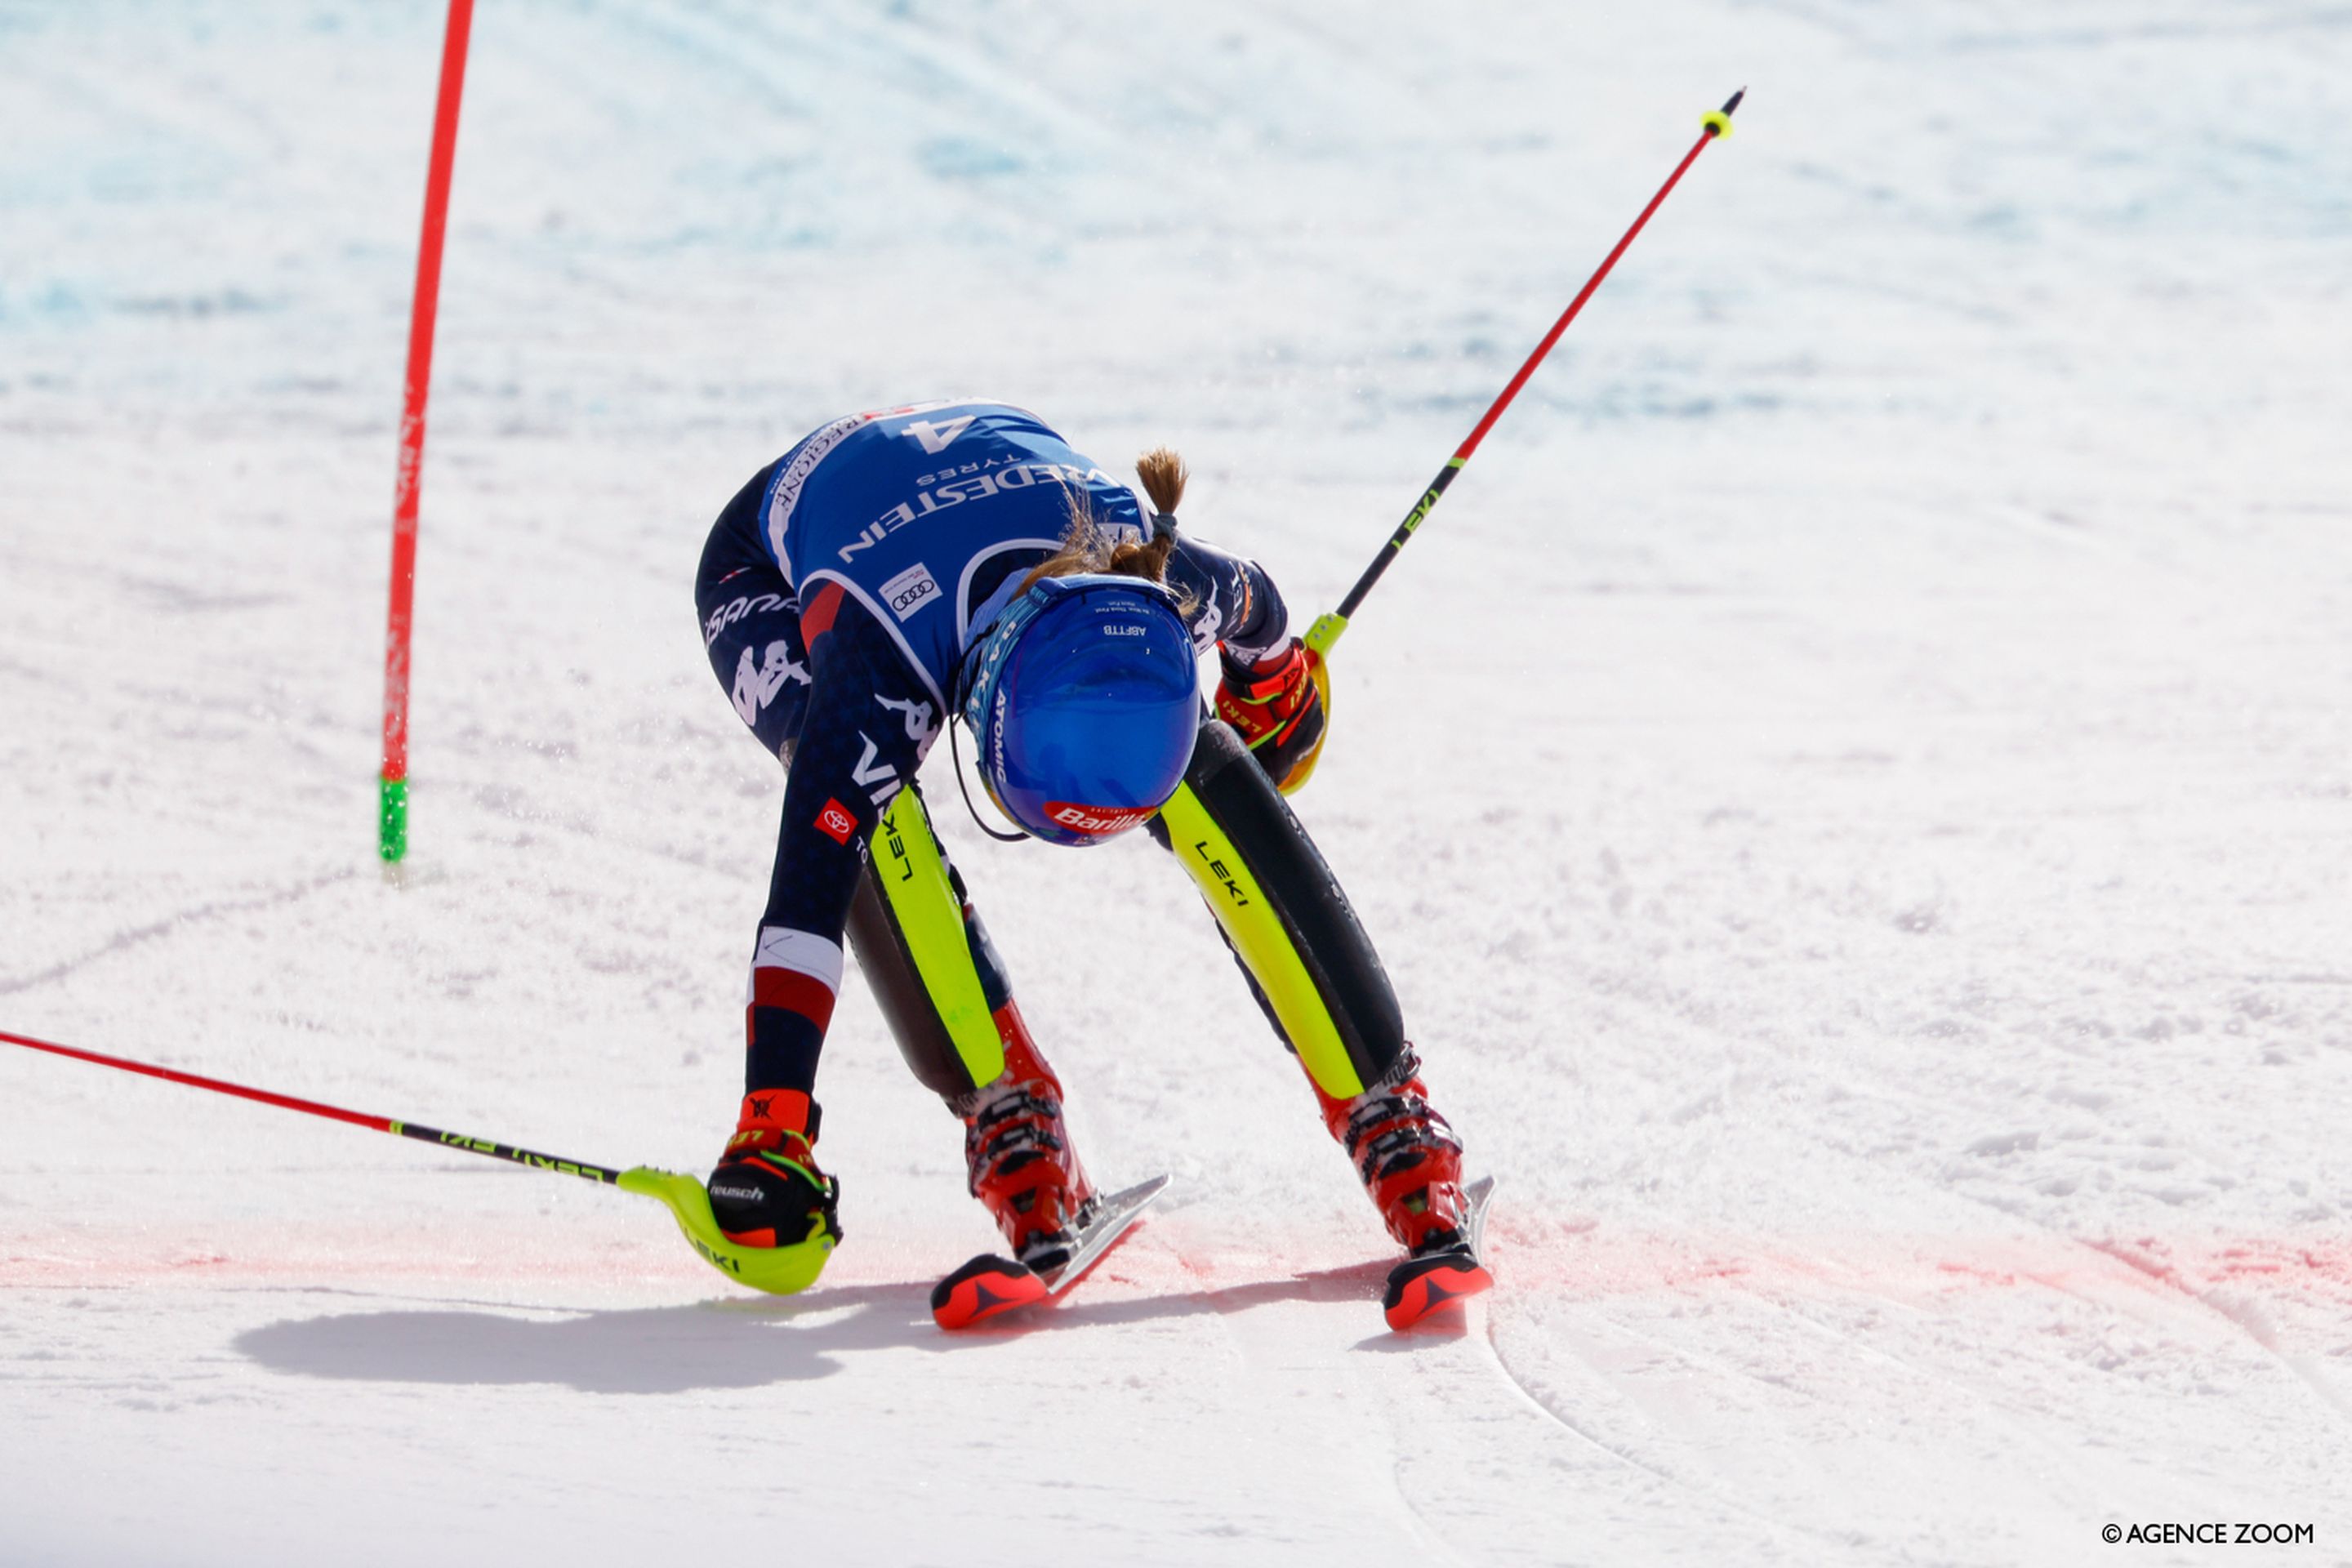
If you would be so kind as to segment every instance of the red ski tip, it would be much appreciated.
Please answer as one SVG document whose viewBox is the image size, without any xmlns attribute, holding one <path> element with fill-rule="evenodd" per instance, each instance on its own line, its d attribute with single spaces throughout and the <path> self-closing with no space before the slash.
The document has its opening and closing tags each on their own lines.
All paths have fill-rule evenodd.
<svg viewBox="0 0 2352 1568">
<path fill-rule="evenodd" d="M 930 1301 L 933 1318 L 941 1329 L 950 1331 L 964 1329 L 1045 1298 L 1048 1289 L 1045 1280 L 1019 1263 L 991 1255 L 976 1258 L 942 1280 L 932 1290 Z"/>
<path fill-rule="evenodd" d="M 1486 1268 L 1458 1254 L 1438 1254 L 1427 1258 L 1412 1260 L 1391 1274 L 1384 1300 L 1385 1319 L 1392 1331 L 1405 1331 L 1436 1313 L 1457 1308 L 1463 1300 L 1490 1289 L 1495 1282 Z"/>
</svg>

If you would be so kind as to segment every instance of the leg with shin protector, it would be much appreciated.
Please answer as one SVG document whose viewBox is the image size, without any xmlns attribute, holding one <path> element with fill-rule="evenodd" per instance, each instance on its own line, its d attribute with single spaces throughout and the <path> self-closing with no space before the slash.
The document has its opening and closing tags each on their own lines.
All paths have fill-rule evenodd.
<svg viewBox="0 0 2352 1568">
<path fill-rule="evenodd" d="M 1466 1212 L 1460 1179 L 1461 1144 L 1429 1101 L 1386 972 L 1330 870 L 1276 789 L 1230 726 L 1205 721 L 1184 783 L 1150 826 L 1155 837 L 1183 864 L 1199 887 L 1259 1003 L 1308 1074 L 1331 1135 L 1346 1152 L 1393 1237 L 1417 1256 L 1459 1246 Z"/>
<path fill-rule="evenodd" d="M 1036 1268 L 1060 1258 L 1094 1194 L 1062 1120 L 1062 1086 L 1026 1030 L 997 955 L 957 873 L 943 853 L 918 794 L 909 787 L 894 799 L 873 835 L 868 868 L 853 903 L 847 932 L 890 1030 L 910 1068 L 964 1123 L 970 1191 L 986 1205 L 1018 1258 Z"/>
<path fill-rule="evenodd" d="M 944 1099 L 952 1100 L 997 1079 L 1005 1065 L 999 1014 L 1011 1005 L 1010 987 L 987 932 L 967 898 L 963 883 L 940 846 L 918 791 L 908 787 L 895 797 L 873 833 L 868 867 L 853 902 L 847 930 L 860 965 L 904 1058 L 919 1081 Z"/>
<path fill-rule="evenodd" d="M 1260 1004 L 1320 1090 L 1337 1099 L 1349 1099 L 1388 1077 L 1404 1057 L 1404 1035 L 1400 1007 L 1380 959 L 1328 865 L 1274 785 L 1228 724 L 1205 719 L 1186 778 L 1149 829 L 1194 879 Z"/>
</svg>

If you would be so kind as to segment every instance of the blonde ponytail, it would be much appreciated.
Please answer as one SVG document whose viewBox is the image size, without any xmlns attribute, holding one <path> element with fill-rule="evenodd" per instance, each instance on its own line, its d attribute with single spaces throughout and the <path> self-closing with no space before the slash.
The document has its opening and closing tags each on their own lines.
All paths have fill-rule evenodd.
<svg viewBox="0 0 2352 1568">
<path fill-rule="evenodd" d="M 1072 521 L 1059 550 L 1028 573 L 1022 585 L 1024 591 L 1043 579 L 1080 574 L 1103 573 L 1133 576 L 1154 583 L 1165 583 L 1167 563 L 1176 543 L 1172 514 L 1181 501 L 1190 473 L 1181 456 L 1165 446 L 1148 451 L 1137 459 L 1137 471 L 1155 512 L 1168 516 L 1169 528 L 1154 527 L 1146 542 L 1111 537 L 1101 526 L 1081 491 L 1072 491 Z M 1182 607 L 1189 616 L 1192 607 L 1188 595 Z"/>
<path fill-rule="evenodd" d="M 1189 476 L 1189 470 L 1182 458 L 1171 448 L 1162 446 L 1143 454 L 1137 459 L 1136 468 L 1146 491 L 1157 512 L 1172 515 L 1179 508 Z"/>
</svg>

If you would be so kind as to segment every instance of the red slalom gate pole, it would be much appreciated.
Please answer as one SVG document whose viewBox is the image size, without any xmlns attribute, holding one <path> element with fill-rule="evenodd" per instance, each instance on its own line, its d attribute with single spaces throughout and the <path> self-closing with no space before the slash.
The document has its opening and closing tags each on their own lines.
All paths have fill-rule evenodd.
<svg viewBox="0 0 2352 1568">
<path fill-rule="evenodd" d="M 1745 88 L 1731 95 L 1720 110 L 1705 114 L 1700 136 L 1450 458 L 1339 606 L 1318 619 L 1304 640 L 1317 655 L 1326 657 L 1348 626 L 1350 617 L 1449 487 L 1455 477 L 1681 178 L 1711 142 L 1731 132 L 1731 117 L 1744 98 Z"/>
<path fill-rule="evenodd" d="M 397 865 L 405 856 L 407 831 L 407 735 L 415 565 L 418 521 L 421 464 L 445 230 L 473 0 L 449 0 L 412 313 L 397 471 L 385 659 L 383 768 L 380 777 L 379 851 L 387 867 Z"/>
</svg>

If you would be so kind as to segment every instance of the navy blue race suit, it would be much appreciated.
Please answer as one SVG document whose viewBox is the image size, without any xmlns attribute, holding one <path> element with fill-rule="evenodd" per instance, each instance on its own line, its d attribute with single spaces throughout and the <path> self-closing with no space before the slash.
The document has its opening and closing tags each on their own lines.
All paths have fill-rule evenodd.
<svg viewBox="0 0 2352 1568">
<path fill-rule="evenodd" d="M 1081 510 L 1105 531 L 1146 537 L 1151 526 L 1150 504 L 1024 410 L 986 402 L 943 402 L 846 416 L 817 429 L 753 477 L 717 519 L 701 558 L 696 601 L 711 668 L 743 721 L 790 769 L 769 894 L 755 945 L 748 1011 L 747 1089 L 810 1089 L 842 975 L 844 930 L 879 813 L 909 783 L 948 720 L 963 648 L 1016 588 L 1019 576 L 1055 551 Z M 1192 605 L 1187 620 L 1199 652 L 1221 644 L 1239 660 L 1255 660 L 1288 644 L 1289 616 L 1271 578 L 1257 564 L 1182 537 L 1169 561 L 1168 582 Z"/>
</svg>

